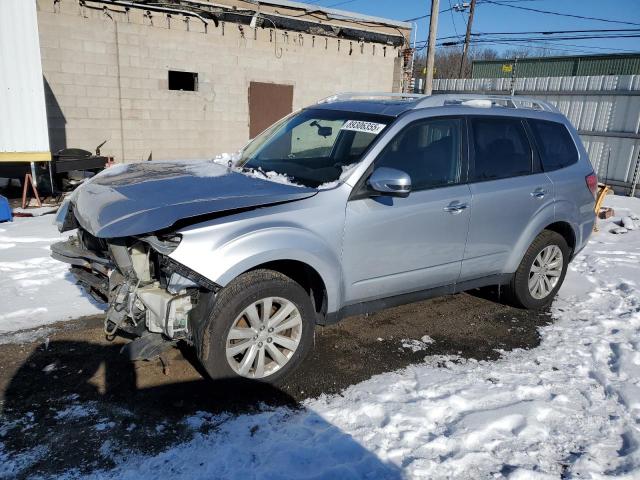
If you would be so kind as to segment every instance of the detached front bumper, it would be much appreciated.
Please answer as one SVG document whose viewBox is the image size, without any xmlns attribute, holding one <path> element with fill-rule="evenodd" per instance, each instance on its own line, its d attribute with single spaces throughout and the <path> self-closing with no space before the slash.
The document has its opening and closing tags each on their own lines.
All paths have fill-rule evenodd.
<svg viewBox="0 0 640 480">
<path fill-rule="evenodd" d="M 51 245 L 51 256 L 55 259 L 67 263 L 71 265 L 70 271 L 81 285 L 93 296 L 99 300 L 105 302 L 109 300 L 109 277 L 115 266 L 111 260 L 97 255 L 82 247 L 79 243 L 77 237 L 70 237 L 68 241 L 59 242 Z"/>
</svg>

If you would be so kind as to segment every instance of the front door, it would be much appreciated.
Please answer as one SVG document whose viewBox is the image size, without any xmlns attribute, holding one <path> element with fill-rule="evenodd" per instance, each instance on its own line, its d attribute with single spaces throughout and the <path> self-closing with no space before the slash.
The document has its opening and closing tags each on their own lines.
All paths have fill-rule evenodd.
<svg viewBox="0 0 640 480">
<path fill-rule="evenodd" d="M 375 162 L 374 168 L 385 166 L 401 170 L 409 174 L 412 180 L 412 192 L 408 197 L 370 196 L 349 201 L 347 205 L 343 255 L 345 298 L 347 304 L 422 290 L 455 283 L 459 275 L 467 235 L 471 202 L 469 187 L 464 183 L 462 120 L 457 118 L 421 119 L 408 125 L 387 145 Z"/>
</svg>

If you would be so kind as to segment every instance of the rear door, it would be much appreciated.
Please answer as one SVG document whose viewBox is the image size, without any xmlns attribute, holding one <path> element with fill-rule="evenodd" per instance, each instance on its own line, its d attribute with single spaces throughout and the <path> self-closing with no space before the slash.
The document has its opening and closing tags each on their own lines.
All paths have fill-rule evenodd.
<svg viewBox="0 0 640 480">
<path fill-rule="evenodd" d="M 594 202 L 593 195 L 586 185 L 586 177 L 594 170 L 587 157 L 581 162 L 579 150 L 568 128 L 562 123 L 554 121 L 538 119 L 528 119 L 527 122 L 533 135 L 541 160 L 543 169 L 554 185 L 555 199 L 555 214 L 556 220 L 569 221 L 572 225 L 577 236 L 575 246 L 580 246 L 591 233 L 595 215 L 593 210 Z"/>
<path fill-rule="evenodd" d="M 524 119 L 509 117 L 474 116 L 468 119 L 470 146 L 470 161 L 469 184 L 473 200 L 468 237 L 460 277 L 461 281 L 475 279 L 494 274 L 506 273 L 506 264 L 510 254 L 532 219 L 537 213 L 553 204 L 554 198 L 553 185 L 548 176 L 541 170 L 538 158 L 534 153 Z"/>
</svg>

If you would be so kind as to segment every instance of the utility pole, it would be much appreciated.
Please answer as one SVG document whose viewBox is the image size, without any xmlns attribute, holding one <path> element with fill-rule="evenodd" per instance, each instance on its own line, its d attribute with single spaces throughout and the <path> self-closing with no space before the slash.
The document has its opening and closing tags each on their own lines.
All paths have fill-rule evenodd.
<svg viewBox="0 0 640 480">
<path fill-rule="evenodd" d="M 514 96 L 515 92 L 515 84 L 517 76 L 517 70 L 518 56 L 515 56 L 514 64 L 512 66 L 511 78 L 510 93 L 511 96 Z"/>
<path fill-rule="evenodd" d="M 471 0 L 470 7 L 469 16 L 467 24 L 465 39 L 462 54 L 459 72 L 459 78 L 463 78 L 463 73 L 469 46 L 471 32 L 474 15 L 476 0 Z"/>
<path fill-rule="evenodd" d="M 433 74 L 435 55 L 437 27 L 439 7 L 439 0 L 432 0 L 428 41 L 428 48 L 425 79 L 425 88 L 424 92 L 427 96 L 432 94 L 433 80 Z"/>
</svg>

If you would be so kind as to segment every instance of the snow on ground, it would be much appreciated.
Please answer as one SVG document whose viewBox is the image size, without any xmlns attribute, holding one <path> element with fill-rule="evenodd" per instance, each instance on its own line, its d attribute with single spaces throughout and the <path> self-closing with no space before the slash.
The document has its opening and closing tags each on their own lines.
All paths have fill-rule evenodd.
<svg viewBox="0 0 640 480">
<path fill-rule="evenodd" d="M 14 218 L 13 222 L 0 223 L 0 344 L 9 341 L 23 341 L 30 336 L 12 334 L 8 339 L 4 334 L 26 329 L 30 329 L 59 321 L 102 312 L 101 308 L 76 285 L 68 270 L 69 266 L 50 257 L 49 248 L 50 244 L 67 238 L 69 233 L 60 234 L 53 223 L 54 215 L 45 215 L 32 218 Z"/>
<path fill-rule="evenodd" d="M 640 477 L 640 229 L 617 235 L 610 233 L 615 224 L 604 221 L 586 249 L 572 263 L 564 285 L 552 308 L 554 322 L 541 329 L 542 342 L 536 349 L 505 352 L 499 361 L 478 361 L 449 357 L 426 357 L 424 363 L 377 376 L 335 395 L 305 401 L 302 409 L 264 408 L 257 413 L 241 415 L 201 413 L 183 420 L 195 433 L 194 439 L 147 458 L 106 445 L 103 454 L 114 456 L 117 466 L 114 470 L 94 472 L 89 478 L 143 479 L 170 476 L 174 479 L 225 478 L 284 479 L 382 478 L 529 479 Z M 0 472 L 10 473 L 47 453 L 37 449 L 13 459 L 5 457 L 0 442 Z M 623 216 L 640 212 L 640 200 L 617 197 L 606 200 Z M 81 476 L 70 471 L 65 478 Z"/>
<path fill-rule="evenodd" d="M 412 352 L 416 352 L 420 351 L 427 350 L 431 344 L 436 343 L 433 339 L 427 335 L 420 338 L 420 340 L 412 339 L 402 339 L 401 344 L 402 346 L 400 350 L 405 349 L 411 350 Z"/>
</svg>

